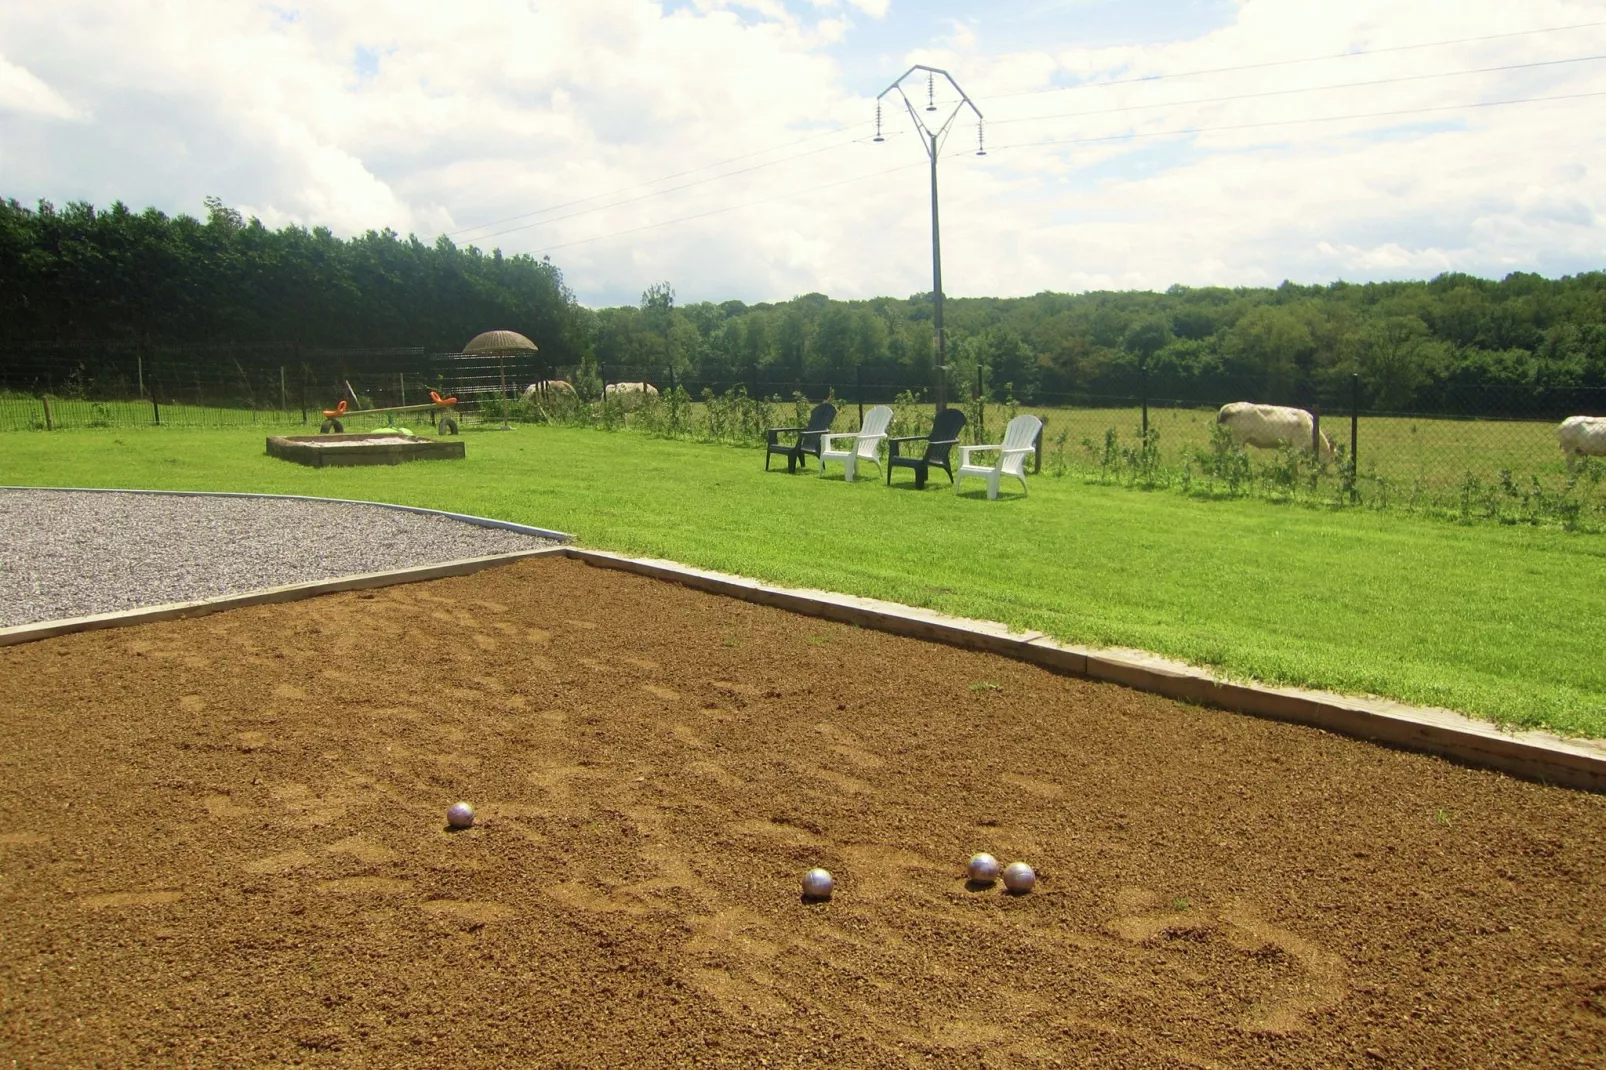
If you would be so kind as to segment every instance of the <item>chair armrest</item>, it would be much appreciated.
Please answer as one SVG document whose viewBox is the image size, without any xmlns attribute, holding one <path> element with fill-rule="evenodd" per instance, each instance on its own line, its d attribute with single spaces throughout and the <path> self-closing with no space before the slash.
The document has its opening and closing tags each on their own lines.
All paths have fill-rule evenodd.
<svg viewBox="0 0 1606 1070">
<path fill-rule="evenodd" d="M 791 433 L 801 432 L 808 429 L 805 427 L 776 427 L 766 429 L 768 434 Z"/>
<path fill-rule="evenodd" d="M 930 440 L 929 445 L 938 446 L 948 446 L 957 445 L 959 441 L 958 439 L 951 439 L 947 440 Z"/>
<path fill-rule="evenodd" d="M 856 433 L 846 432 L 823 432 L 819 434 L 822 449 L 833 449 L 832 440 L 839 438 L 851 438 L 855 439 L 858 437 Z"/>
<path fill-rule="evenodd" d="M 904 443 L 914 441 L 922 441 L 926 440 L 930 437 L 926 435 L 913 435 L 909 436 L 888 437 L 889 443 Z"/>
<path fill-rule="evenodd" d="M 1021 455 L 1035 452 L 1035 448 L 1030 446 L 1025 447 L 1005 449 L 1000 450 L 1002 456 L 1007 457 L 1013 455 Z"/>
<path fill-rule="evenodd" d="M 968 465 L 971 454 L 976 452 L 993 451 L 997 451 L 1002 449 L 1002 444 L 992 444 L 990 445 L 979 445 L 959 446 L 960 456 L 960 462 L 961 466 Z"/>
</svg>

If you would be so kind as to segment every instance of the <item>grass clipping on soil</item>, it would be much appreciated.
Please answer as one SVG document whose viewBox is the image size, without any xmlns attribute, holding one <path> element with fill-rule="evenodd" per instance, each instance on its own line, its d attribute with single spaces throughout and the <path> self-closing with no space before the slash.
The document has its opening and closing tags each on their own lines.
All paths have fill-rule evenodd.
<svg viewBox="0 0 1606 1070">
<path fill-rule="evenodd" d="M 9 1056 L 48 1064 L 357 1061 L 377 1065 L 792 1063 L 830 1058 L 846 1066 L 943 1062 L 1141 1066 L 1583 1064 L 1606 1048 L 1606 801 L 1296 727 L 1193 707 L 996 658 L 825 622 L 551 558 L 453 579 L 57 639 L 0 650 L 0 687 L 13 700 L 0 724 L 0 1015 Z M 977 849 L 1032 863 L 1041 879 L 1029 897 L 966 889 L 963 863 Z M 817 864 L 838 878 L 832 902 L 802 903 L 798 879 Z M 477 827 L 450 833 L 444 812 L 459 797 L 476 805 Z"/>
</svg>

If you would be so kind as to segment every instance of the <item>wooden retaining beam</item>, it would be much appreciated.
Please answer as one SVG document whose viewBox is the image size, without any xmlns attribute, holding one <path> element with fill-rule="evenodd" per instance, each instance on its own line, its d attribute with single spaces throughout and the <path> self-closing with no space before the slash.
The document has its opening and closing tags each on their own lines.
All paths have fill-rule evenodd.
<svg viewBox="0 0 1606 1070">
<path fill-rule="evenodd" d="M 1041 632 L 1016 632 L 1001 623 L 952 617 L 916 607 L 827 591 L 774 587 L 752 579 L 666 562 L 564 545 L 298 584 L 198 601 L 0 628 L 0 647 L 76 632 L 191 617 L 255 605 L 294 601 L 318 595 L 438 579 L 543 556 L 566 556 L 596 567 L 616 569 L 814 617 L 1006 656 L 1066 674 L 1110 682 L 1184 701 L 1322 729 L 1558 786 L 1606 793 L 1606 741 L 1567 739 L 1547 732 L 1510 730 L 1448 710 L 1410 706 L 1390 700 L 1221 680 L 1196 667 L 1140 651 L 1098 649 L 1061 644 Z M 539 531 L 505 522 L 461 517 L 490 526 Z"/>
<path fill-rule="evenodd" d="M 565 547 L 563 553 L 595 566 L 623 570 L 798 613 L 965 648 L 1000 654 L 1067 674 L 1114 683 L 1184 701 L 1275 720 L 1298 723 L 1407 750 L 1422 752 L 1544 783 L 1606 793 L 1606 742 L 1563 738 L 1547 732 L 1511 730 L 1449 710 L 1411 706 L 1389 700 L 1221 680 L 1202 669 L 1140 651 L 1096 649 L 1058 643 L 1041 632 L 1014 632 L 1001 623 L 956 618 L 914 607 L 830 592 L 772 587 L 758 581 L 658 560 L 635 559 L 606 552 Z"/>
<path fill-rule="evenodd" d="M 320 595 L 388 586 L 463 575 L 533 557 L 565 554 L 566 547 L 558 546 L 457 560 L 450 562 L 308 582 L 200 600 L 0 628 L 0 647 L 39 640 L 65 634 L 201 616 L 228 610 L 264 604 L 296 601 Z"/>
</svg>

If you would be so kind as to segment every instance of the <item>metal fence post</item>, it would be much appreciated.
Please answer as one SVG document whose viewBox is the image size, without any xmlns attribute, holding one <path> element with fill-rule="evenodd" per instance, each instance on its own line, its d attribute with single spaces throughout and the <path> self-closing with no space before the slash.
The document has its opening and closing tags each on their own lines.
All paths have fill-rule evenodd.
<svg viewBox="0 0 1606 1070">
<path fill-rule="evenodd" d="M 856 391 L 856 396 L 858 412 L 858 425 L 861 430 L 864 424 L 864 403 L 862 377 L 862 367 L 856 364 L 855 369 Z"/>
<path fill-rule="evenodd" d="M 1147 443 L 1149 428 L 1149 423 L 1147 381 L 1147 358 L 1140 360 L 1140 395 L 1141 417 L 1141 434 L 1144 442 Z"/>
<path fill-rule="evenodd" d="M 1358 500 L 1358 416 L 1360 392 L 1358 374 L 1352 373 L 1350 447 L 1351 483 L 1351 497 L 1352 503 Z"/>
<path fill-rule="evenodd" d="M 1321 439 L 1320 428 L 1320 403 L 1312 403 L 1312 455 L 1319 460 L 1320 456 L 1320 443 Z"/>
<path fill-rule="evenodd" d="M 48 432 L 53 430 L 53 421 L 48 396 L 41 393 L 39 398 L 43 408 L 45 423 L 45 428 Z"/>
<path fill-rule="evenodd" d="M 151 396 L 151 401 L 153 408 L 154 425 L 159 427 L 161 424 L 159 404 L 154 389 Z"/>
</svg>

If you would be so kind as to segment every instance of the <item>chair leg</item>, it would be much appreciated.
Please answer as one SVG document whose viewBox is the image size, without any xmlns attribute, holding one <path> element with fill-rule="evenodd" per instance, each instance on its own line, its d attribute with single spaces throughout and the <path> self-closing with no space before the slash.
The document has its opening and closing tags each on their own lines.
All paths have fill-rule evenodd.
<svg viewBox="0 0 1606 1070">
<path fill-rule="evenodd" d="M 844 462 L 844 481 L 850 483 L 855 481 L 856 469 L 856 455 L 850 454 Z"/>
<path fill-rule="evenodd" d="M 989 501 L 995 501 L 998 497 L 1000 476 L 1002 474 L 995 470 L 988 478 L 987 497 Z"/>
</svg>

